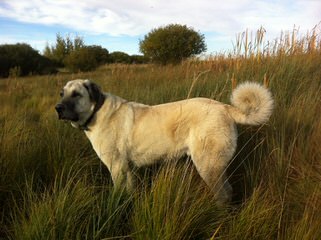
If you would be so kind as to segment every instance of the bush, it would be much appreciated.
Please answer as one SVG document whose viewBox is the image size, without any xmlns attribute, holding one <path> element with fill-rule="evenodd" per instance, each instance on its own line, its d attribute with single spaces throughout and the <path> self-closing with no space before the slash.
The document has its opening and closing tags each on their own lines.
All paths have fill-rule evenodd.
<svg viewBox="0 0 321 240">
<path fill-rule="evenodd" d="M 86 71 L 94 70 L 98 65 L 99 65 L 95 55 L 94 51 L 87 47 L 84 47 L 70 53 L 65 59 L 65 66 L 70 70 L 73 72 Z"/>
<path fill-rule="evenodd" d="M 149 62 L 149 59 L 146 57 L 142 55 L 130 55 L 124 52 L 118 51 L 114 51 L 116 52 L 112 52 L 109 56 L 109 63 L 115 63 L 132 64 L 141 64 Z"/>
<path fill-rule="evenodd" d="M 92 45 L 90 46 L 86 46 L 86 47 L 90 53 L 94 55 L 97 62 L 100 65 L 107 63 L 111 60 L 110 59 L 109 53 L 107 49 L 97 45 Z"/>
<path fill-rule="evenodd" d="M 198 33 L 191 28 L 189 28 L 185 25 L 171 24 L 164 27 L 154 29 L 145 36 L 143 41 L 142 39 L 139 44 L 140 46 L 140 50 L 144 55 L 152 60 L 152 61 L 163 64 L 174 63 L 174 64 L 179 63 L 183 60 L 194 55 L 202 53 L 206 50 L 206 45 L 204 41 L 204 35 Z"/>
<path fill-rule="evenodd" d="M 130 63 L 133 64 L 139 64 L 148 63 L 149 61 L 150 60 L 146 57 L 142 55 L 131 55 L 130 58 Z"/>
<path fill-rule="evenodd" d="M 110 62 L 113 63 L 125 63 L 127 64 L 131 62 L 131 60 L 130 55 L 129 55 L 126 53 L 119 51 L 115 51 L 110 54 Z"/>
<path fill-rule="evenodd" d="M 85 46 L 71 52 L 66 56 L 64 62 L 65 62 L 65 66 L 70 70 L 74 72 L 85 71 L 89 71 L 93 70 L 99 66 L 100 65 L 107 63 L 109 60 L 109 53 L 107 49 L 103 48 L 100 46 L 93 45 L 91 46 Z"/>
<path fill-rule="evenodd" d="M 52 61 L 45 57 L 41 55 L 34 49 L 30 45 L 22 43 L 16 44 L 8 44 L 0 45 L 0 77 L 8 77 L 10 74 L 16 76 L 32 74 L 47 74 L 55 72 L 55 66 Z"/>
</svg>

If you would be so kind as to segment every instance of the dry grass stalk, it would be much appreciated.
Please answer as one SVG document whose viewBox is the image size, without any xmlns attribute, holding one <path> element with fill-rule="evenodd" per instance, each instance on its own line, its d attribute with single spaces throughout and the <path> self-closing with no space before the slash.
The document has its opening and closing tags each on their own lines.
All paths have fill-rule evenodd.
<svg viewBox="0 0 321 240">
<path fill-rule="evenodd" d="M 212 70 L 205 70 L 207 71 L 198 72 L 200 73 L 196 76 L 195 72 L 194 74 L 193 81 L 188 93 L 187 98 L 188 99 L 190 98 L 192 91 L 196 83 L 201 76 L 209 72 L 210 71 Z"/>
<path fill-rule="evenodd" d="M 267 72 L 266 74 L 265 72 L 263 82 L 265 87 L 268 88 L 269 86 L 270 81 L 269 80 L 267 76 Z"/>
<path fill-rule="evenodd" d="M 231 79 L 232 85 L 232 90 L 234 90 L 236 88 L 237 84 L 237 78 L 236 80 L 234 72 Z"/>
</svg>

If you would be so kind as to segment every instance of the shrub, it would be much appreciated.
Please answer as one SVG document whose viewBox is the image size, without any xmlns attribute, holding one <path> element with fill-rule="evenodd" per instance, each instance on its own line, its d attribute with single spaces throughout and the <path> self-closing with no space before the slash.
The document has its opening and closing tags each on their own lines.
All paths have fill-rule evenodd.
<svg viewBox="0 0 321 240">
<path fill-rule="evenodd" d="M 109 53 L 107 49 L 97 45 L 89 45 L 91 46 L 86 46 L 86 47 L 90 53 L 94 55 L 96 60 L 99 65 L 107 63 L 111 60 L 110 59 Z"/>
<path fill-rule="evenodd" d="M 135 64 L 139 64 L 148 63 L 148 58 L 142 55 L 131 55 L 130 58 L 130 63 Z"/>
<path fill-rule="evenodd" d="M 130 55 L 129 55 L 126 53 L 119 51 L 115 51 L 110 54 L 110 62 L 113 63 L 129 63 L 131 62 Z"/>
<path fill-rule="evenodd" d="M 70 70 L 73 72 L 85 71 L 89 71 L 95 69 L 98 65 L 94 51 L 91 51 L 89 47 L 84 47 L 70 53 L 65 59 L 65 66 Z"/>
<path fill-rule="evenodd" d="M 8 44 L 0 45 L 0 77 L 8 77 L 10 73 L 13 75 L 27 75 L 32 73 L 39 74 L 47 74 L 51 73 L 55 71 L 55 66 L 52 61 L 45 57 L 41 55 L 34 49 L 30 45 L 22 43 L 16 44 Z"/>
<path fill-rule="evenodd" d="M 109 53 L 107 49 L 103 48 L 100 46 L 93 45 L 91 46 L 85 46 L 71 52 L 66 56 L 64 62 L 65 62 L 65 66 L 70 70 L 74 72 L 85 71 L 89 71 L 93 70 L 100 65 L 107 63 L 109 60 Z"/>
</svg>

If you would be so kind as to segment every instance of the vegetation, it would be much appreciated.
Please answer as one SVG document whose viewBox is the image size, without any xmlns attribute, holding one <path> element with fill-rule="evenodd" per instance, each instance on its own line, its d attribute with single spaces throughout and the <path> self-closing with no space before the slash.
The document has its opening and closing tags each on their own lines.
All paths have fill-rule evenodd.
<svg viewBox="0 0 321 240">
<path fill-rule="evenodd" d="M 122 63 L 127 64 L 125 63 L 130 63 L 130 55 L 129 55 L 126 53 L 119 51 L 115 51 L 110 54 L 110 62 L 113 63 Z"/>
<path fill-rule="evenodd" d="M 130 55 L 126 53 L 120 51 L 116 51 L 109 54 L 109 63 L 114 63 L 131 64 L 139 64 L 148 63 L 148 59 L 142 55 Z"/>
<path fill-rule="evenodd" d="M 57 34 L 56 37 L 56 44 L 53 46 L 46 45 L 44 52 L 44 56 L 45 56 L 55 62 L 61 67 L 65 65 L 65 61 L 69 54 L 70 54 L 75 51 L 77 51 L 85 46 L 83 39 L 81 37 L 77 36 L 72 40 L 70 36 L 68 36 L 64 38 L 59 34 Z"/>
<path fill-rule="evenodd" d="M 137 63 L 135 64 L 147 63 L 147 58 L 141 55 L 130 55 L 126 53 L 120 51 L 116 51 L 111 53 L 106 49 L 100 46 L 94 45 L 85 46 L 83 39 L 80 37 L 76 36 L 73 40 L 68 36 L 64 38 L 58 34 L 56 40 L 56 44 L 50 47 L 46 46 L 44 53 L 44 55 L 50 59 L 55 62 L 61 67 L 66 67 L 69 71 L 74 72 L 85 72 L 93 70 L 102 65 L 109 63 L 121 63 L 126 64 Z"/>
<path fill-rule="evenodd" d="M 140 42 L 140 50 L 145 56 L 149 58 L 154 62 L 164 64 L 172 63 L 176 64 L 187 58 L 201 53 L 206 50 L 206 46 L 203 35 L 184 25 L 175 24 L 171 24 L 164 27 L 157 28 L 150 31 Z"/>
<path fill-rule="evenodd" d="M 99 66 L 105 64 L 109 62 L 109 54 L 108 50 L 100 46 L 93 45 L 91 46 L 86 46 L 82 38 L 77 36 L 73 40 L 68 36 L 64 38 L 57 34 L 56 40 L 56 44 L 50 47 L 47 45 L 44 51 L 44 55 L 50 59 L 55 62 L 61 67 L 65 67 L 69 70 L 73 72 L 88 71 L 93 70 Z"/>
<path fill-rule="evenodd" d="M 124 52 L 116 51 L 109 54 L 108 50 L 100 46 L 95 45 L 89 46 L 85 45 L 84 41 L 81 37 L 77 36 L 73 38 L 69 36 L 63 37 L 58 33 L 56 37 L 56 43 L 52 46 L 47 45 L 44 50 L 43 56 L 26 44 L 4 45 L 0 45 L 0 77 L 14 76 L 13 77 L 35 74 L 47 74 L 57 72 L 57 68 L 65 68 L 65 70 L 72 72 L 84 72 L 91 71 L 102 65 L 109 63 L 138 64 L 147 63 L 151 58 L 154 62 L 163 64 L 172 63 L 178 63 L 187 58 L 206 50 L 204 40 L 204 36 L 187 27 L 175 24 L 177 25 L 169 25 L 163 28 L 155 29 L 150 32 L 140 44 L 140 48 L 144 55 L 133 55 L 131 56 Z"/>
<path fill-rule="evenodd" d="M 48 74 L 54 72 L 55 67 L 53 63 L 47 58 L 41 55 L 35 50 L 30 46 L 26 44 L 5 44 L 0 46 L 0 77 L 4 77 L 13 76 L 13 77 L 22 76 L 30 74 Z"/>
<path fill-rule="evenodd" d="M 0 238 L 17 239 L 287 239 L 317 239 L 321 234 L 321 184 L 321 118 L 320 112 L 321 72 L 321 40 L 313 31 L 303 38 L 297 38 L 298 34 L 284 34 L 273 44 L 264 42 L 262 30 L 259 34 L 262 40 L 250 39 L 248 33 L 240 34 L 236 42 L 234 51 L 229 54 L 216 55 L 205 61 L 189 60 L 177 65 L 166 66 L 156 65 L 127 65 L 121 64 L 105 65 L 92 72 L 60 75 L 22 77 L 15 79 L 1 79 L 0 84 L 0 99 L 2 106 L 0 119 Z M 83 133 L 58 120 L 54 110 L 61 89 L 67 81 L 76 78 L 91 78 L 108 91 L 132 101 L 155 104 L 198 96 L 209 97 L 226 103 L 235 84 L 248 80 L 263 82 L 270 87 L 275 99 L 275 110 L 268 124 L 258 127 L 238 126 L 239 134 L 238 149 L 228 169 L 228 173 L 234 190 L 233 202 L 225 207 L 216 207 L 209 191 L 197 174 L 189 159 L 145 168 L 137 172 L 139 186 L 132 195 L 114 191 L 106 168 L 97 157 Z"/>
<path fill-rule="evenodd" d="M 109 61 L 109 55 L 108 50 L 99 46 L 86 46 L 82 47 L 77 50 L 73 51 L 68 55 L 66 56 L 64 61 L 65 65 L 69 70 L 73 72 L 77 72 L 84 71 L 84 72 L 96 69 L 99 66 L 105 64 Z"/>
</svg>

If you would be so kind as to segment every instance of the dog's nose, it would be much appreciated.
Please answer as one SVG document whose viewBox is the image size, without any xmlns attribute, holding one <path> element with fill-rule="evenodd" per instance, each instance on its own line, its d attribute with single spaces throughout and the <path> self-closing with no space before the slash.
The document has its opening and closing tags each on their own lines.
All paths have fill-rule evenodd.
<svg viewBox="0 0 321 240">
<path fill-rule="evenodd" d="M 64 105 L 60 103 L 61 104 L 57 104 L 55 107 L 56 111 L 59 113 L 61 113 L 65 108 L 65 106 Z"/>
</svg>

